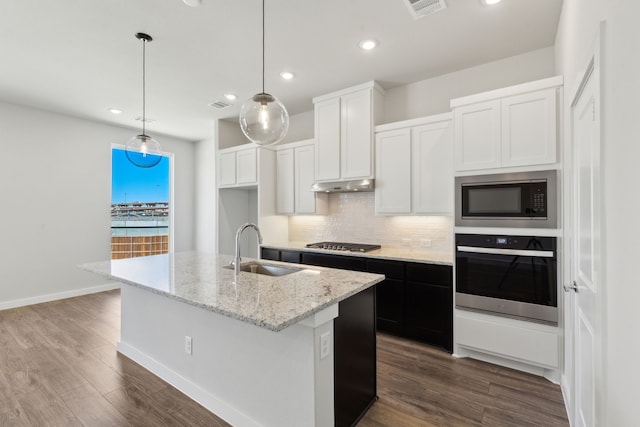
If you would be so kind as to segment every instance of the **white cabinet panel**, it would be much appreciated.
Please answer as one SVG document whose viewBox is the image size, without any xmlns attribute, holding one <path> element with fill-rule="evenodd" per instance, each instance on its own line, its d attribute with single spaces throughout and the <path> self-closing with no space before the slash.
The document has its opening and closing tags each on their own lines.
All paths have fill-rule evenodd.
<svg viewBox="0 0 640 427">
<path fill-rule="evenodd" d="M 530 328 L 513 326 L 505 323 L 469 318 L 463 315 L 456 315 L 455 322 L 455 338 L 458 345 L 523 362 L 531 363 L 542 367 L 555 368 L 559 366 L 559 336 L 555 333 Z"/>
<path fill-rule="evenodd" d="M 276 212 L 279 214 L 294 214 L 294 148 L 282 150 L 277 151 L 276 158 L 276 174 L 277 187 L 276 196 L 277 200 L 276 205 Z"/>
<path fill-rule="evenodd" d="M 295 190 L 295 212 L 299 214 L 312 214 L 316 213 L 316 193 L 312 192 L 310 189 L 314 182 L 314 145 L 307 145 L 307 146 L 295 148 L 294 152 L 295 158 L 294 176 Z M 320 196 L 326 199 L 326 194 Z"/>
<path fill-rule="evenodd" d="M 556 104 L 555 89 L 547 89 L 549 90 L 534 92 L 502 99 L 502 167 L 553 163 L 556 163 Z"/>
<path fill-rule="evenodd" d="M 501 162 L 500 117 L 501 113 L 499 100 L 495 100 L 456 108 L 454 112 L 455 134 L 455 167 L 457 171 L 498 168 Z"/>
<path fill-rule="evenodd" d="M 377 214 L 406 213 L 411 213 L 411 133 L 409 128 L 384 132 L 376 134 L 376 177 L 375 200 L 375 209 Z"/>
<path fill-rule="evenodd" d="M 379 107 L 383 96 L 383 90 L 374 82 L 370 82 L 320 97 L 314 98 L 316 148 L 315 153 L 315 181 L 321 182 L 373 178 L 373 163 L 374 147 L 373 128 L 376 116 L 380 111 Z"/>
<path fill-rule="evenodd" d="M 413 212 L 418 213 L 432 213 L 453 214 L 453 196 L 454 192 L 453 175 L 453 148 L 452 127 L 451 120 L 414 127 L 411 131 L 412 151 L 412 179 L 413 185 L 412 196 Z"/>
<path fill-rule="evenodd" d="M 536 81 L 452 100 L 451 104 L 454 115 L 455 139 L 455 171 L 485 170 L 512 167 L 532 166 L 557 163 L 557 119 L 556 94 L 562 83 L 561 75 L 553 78 Z"/>
<path fill-rule="evenodd" d="M 341 137 L 341 179 L 368 178 L 372 176 L 372 141 L 373 135 L 372 104 L 372 97 L 370 89 L 346 95 L 341 98 L 341 126 L 342 130 Z"/>
<path fill-rule="evenodd" d="M 340 149 L 341 127 L 341 105 L 340 98 L 335 98 L 316 103 L 314 107 L 315 113 L 315 129 L 316 147 L 315 160 L 316 168 L 315 177 L 318 181 L 329 180 L 336 180 L 340 178 Z"/>
<path fill-rule="evenodd" d="M 451 215 L 453 210 L 453 134 L 451 114 L 443 114 L 409 121 L 383 125 L 376 134 L 376 176 L 375 205 L 377 214 L 437 214 Z"/>
<path fill-rule="evenodd" d="M 257 167 L 256 148 L 250 148 L 236 152 L 236 184 L 248 184 L 257 183 Z"/>
<path fill-rule="evenodd" d="M 218 180 L 218 185 L 221 186 L 234 185 L 236 182 L 236 152 L 229 152 L 225 153 L 219 153 L 218 166 L 219 171 Z"/>
</svg>

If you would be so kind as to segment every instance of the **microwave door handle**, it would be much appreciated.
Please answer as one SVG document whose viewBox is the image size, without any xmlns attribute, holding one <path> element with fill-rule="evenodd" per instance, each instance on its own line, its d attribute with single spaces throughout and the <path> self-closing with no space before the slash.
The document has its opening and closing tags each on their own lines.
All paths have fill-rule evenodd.
<svg viewBox="0 0 640 427">
<path fill-rule="evenodd" d="M 490 248 L 481 247 L 461 246 L 457 246 L 457 251 L 460 252 L 474 253 L 485 254 L 508 255 L 521 256 L 533 257 L 546 258 L 552 258 L 555 256 L 553 251 L 526 250 L 514 249 Z"/>
</svg>

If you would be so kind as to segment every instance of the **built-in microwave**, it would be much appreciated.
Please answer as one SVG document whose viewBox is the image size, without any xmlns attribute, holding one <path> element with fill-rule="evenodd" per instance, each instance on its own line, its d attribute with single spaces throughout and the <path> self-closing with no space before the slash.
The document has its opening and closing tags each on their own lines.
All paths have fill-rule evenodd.
<svg viewBox="0 0 640 427">
<path fill-rule="evenodd" d="M 557 177 L 557 170 L 468 176 L 455 177 L 455 222 L 456 226 L 487 227 L 557 228 L 557 193 L 556 189 Z"/>
</svg>

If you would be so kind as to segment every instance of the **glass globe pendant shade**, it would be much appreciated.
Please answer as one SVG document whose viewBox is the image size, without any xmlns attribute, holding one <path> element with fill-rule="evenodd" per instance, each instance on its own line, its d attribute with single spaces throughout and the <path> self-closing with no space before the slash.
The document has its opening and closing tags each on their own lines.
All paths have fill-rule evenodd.
<svg viewBox="0 0 640 427">
<path fill-rule="evenodd" d="M 282 140 L 285 136 L 289 127 L 289 117 L 286 109 L 282 103 L 275 97 L 269 94 L 263 92 L 255 95 L 243 104 L 240 111 L 239 120 L 242 131 L 247 138 L 254 143 L 260 145 L 267 145 L 274 144 Z"/>
<path fill-rule="evenodd" d="M 141 134 L 130 139 L 127 143 L 125 150 L 126 156 L 130 162 L 136 166 L 143 168 L 150 168 L 157 165 L 162 159 L 161 149 L 159 143 L 151 137 L 145 134 Z"/>
</svg>

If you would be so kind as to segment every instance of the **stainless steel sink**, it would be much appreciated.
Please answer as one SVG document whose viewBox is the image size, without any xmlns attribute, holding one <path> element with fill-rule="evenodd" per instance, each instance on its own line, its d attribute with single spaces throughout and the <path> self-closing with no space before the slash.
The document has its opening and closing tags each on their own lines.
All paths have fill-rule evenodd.
<svg viewBox="0 0 640 427">
<path fill-rule="evenodd" d="M 240 264 L 240 271 L 263 275 L 269 276 L 276 277 L 282 276 L 294 273 L 301 270 L 300 268 L 278 266 L 270 264 L 266 264 L 251 262 L 252 263 Z M 235 268 L 231 265 L 229 266 L 225 266 L 225 268 L 231 269 Z"/>
</svg>

